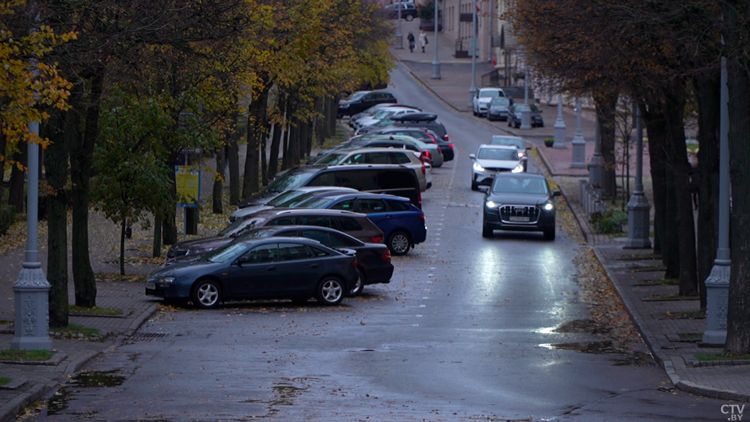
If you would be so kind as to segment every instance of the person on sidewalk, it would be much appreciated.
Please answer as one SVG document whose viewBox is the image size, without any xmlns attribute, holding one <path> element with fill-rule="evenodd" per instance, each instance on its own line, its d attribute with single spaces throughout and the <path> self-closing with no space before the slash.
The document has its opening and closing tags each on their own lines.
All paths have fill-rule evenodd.
<svg viewBox="0 0 750 422">
<path fill-rule="evenodd" d="M 411 31 L 408 34 L 407 38 L 409 46 L 410 52 L 414 53 L 413 52 L 415 47 L 415 37 Z"/>
<path fill-rule="evenodd" d="M 419 38 L 420 45 L 423 53 L 425 52 L 425 48 L 428 43 L 428 40 L 424 31 L 423 29 L 420 33 Z"/>
</svg>

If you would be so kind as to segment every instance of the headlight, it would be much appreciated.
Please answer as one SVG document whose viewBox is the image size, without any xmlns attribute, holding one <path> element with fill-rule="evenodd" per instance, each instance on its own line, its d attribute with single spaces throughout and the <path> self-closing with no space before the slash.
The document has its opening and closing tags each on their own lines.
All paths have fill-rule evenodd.
<svg viewBox="0 0 750 422">
<path fill-rule="evenodd" d="M 554 208 L 554 204 L 550 203 L 546 203 L 543 207 L 544 210 L 549 211 L 553 210 Z"/>
<path fill-rule="evenodd" d="M 524 156 L 524 152 L 519 151 L 518 153 L 518 157 L 521 158 L 525 157 Z"/>
<path fill-rule="evenodd" d="M 523 163 L 519 163 L 512 171 L 512 173 L 519 173 L 524 171 Z"/>
<path fill-rule="evenodd" d="M 496 203 L 495 202 L 490 200 L 491 201 L 487 201 L 485 204 L 487 208 L 496 208 L 500 205 Z"/>
<path fill-rule="evenodd" d="M 477 162 L 476 161 L 473 165 L 473 169 L 476 171 L 484 171 L 485 169 Z"/>
<path fill-rule="evenodd" d="M 175 278 L 171 276 L 167 276 L 169 277 L 163 277 L 158 280 L 159 283 L 173 283 L 175 280 Z"/>
</svg>

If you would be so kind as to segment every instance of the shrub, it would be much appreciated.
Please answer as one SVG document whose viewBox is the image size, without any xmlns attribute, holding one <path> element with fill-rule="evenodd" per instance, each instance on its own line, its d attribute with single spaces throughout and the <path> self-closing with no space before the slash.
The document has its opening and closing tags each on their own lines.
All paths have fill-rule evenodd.
<svg viewBox="0 0 750 422">
<path fill-rule="evenodd" d="M 15 221 L 16 214 L 15 207 L 10 205 L 4 204 L 0 204 L 0 235 L 5 235 L 10 227 Z"/>
<path fill-rule="evenodd" d="M 618 233 L 623 232 L 623 222 L 627 221 L 627 212 L 612 210 L 608 210 L 603 213 L 597 212 L 591 214 L 589 220 L 594 231 L 601 234 Z"/>
</svg>

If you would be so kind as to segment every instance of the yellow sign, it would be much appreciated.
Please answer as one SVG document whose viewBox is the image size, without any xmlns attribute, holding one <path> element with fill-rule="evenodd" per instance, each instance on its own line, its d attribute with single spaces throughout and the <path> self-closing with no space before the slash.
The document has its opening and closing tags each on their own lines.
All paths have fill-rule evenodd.
<svg viewBox="0 0 750 422">
<path fill-rule="evenodd" d="M 180 165 L 175 167 L 176 188 L 178 197 L 178 206 L 185 207 L 197 207 L 200 200 L 200 184 L 201 174 L 199 166 L 192 166 Z"/>
</svg>

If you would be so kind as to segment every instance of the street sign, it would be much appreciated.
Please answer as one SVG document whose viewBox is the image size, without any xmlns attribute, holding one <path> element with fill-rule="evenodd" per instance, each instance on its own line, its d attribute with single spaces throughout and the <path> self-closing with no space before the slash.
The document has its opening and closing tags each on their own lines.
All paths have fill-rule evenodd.
<svg viewBox="0 0 750 422">
<path fill-rule="evenodd" d="M 175 168 L 176 188 L 178 197 L 178 206 L 185 207 L 197 208 L 200 201 L 200 190 L 201 172 L 199 166 L 177 165 Z"/>
</svg>

